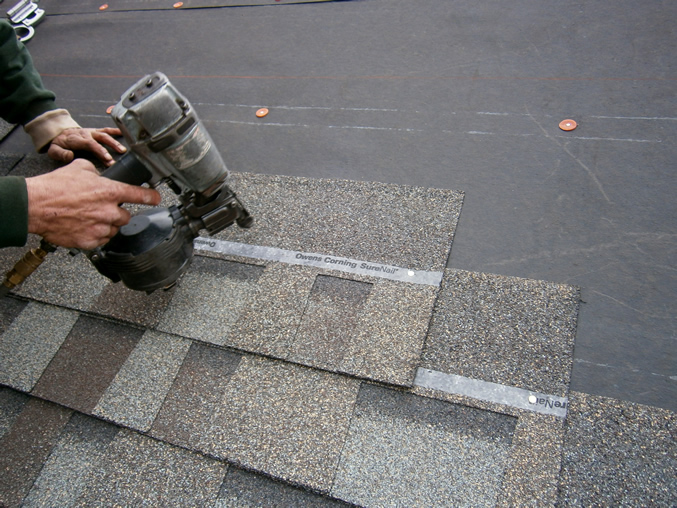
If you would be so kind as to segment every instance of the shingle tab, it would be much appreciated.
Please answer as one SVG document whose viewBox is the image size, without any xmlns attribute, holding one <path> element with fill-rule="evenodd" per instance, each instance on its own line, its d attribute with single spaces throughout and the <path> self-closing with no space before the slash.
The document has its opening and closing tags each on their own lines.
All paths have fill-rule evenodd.
<svg viewBox="0 0 677 508">
<path fill-rule="evenodd" d="M 149 295 L 144 292 L 130 290 L 121 283 L 109 283 L 103 290 L 88 310 L 95 313 L 101 314 L 149 328 L 156 327 L 170 302 L 173 295 L 174 288 L 166 291 L 158 289 Z"/>
<path fill-rule="evenodd" d="M 123 325 L 81 315 L 70 333 L 35 387 L 33 393 L 38 396 L 86 413 L 91 412 L 141 337 L 143 331 Z"/>
<path fill-rule="evenodd" d="M 110 444 L 119 431 L 117 427 L 80 414 L 75 412 L 59 437 L 32 488 L 25 499 L 23 505 L 27 507 L 36 506 L 73 506 L 78 497 L 82 493 L 86 486 L 88 475 L 98 468 L 106 456 Z"/>
<path fill-rule="evenodd" d="M 170 388 L 191 344 L 188 340 L 149 330 L 143 336 L 102 396 L 92 414 L 141 431 L 149 430 Z"/>
<path fill-rule="evenodd" d="M 154 437 L 185 447 L 198 448 L 203 435 L 209 430 L 211 417 L 217 410 L 222 401 L 223 395 L 233 373 L 241 360 L 240 356 L 228 351 L 196 342 L 193 342 L 188 352 L 150 431 Z"/>
<path fill-rule="evenodd" d="M 434 370 L 559 396 L 566 396 L 570 379 L 579 303 L 579 290 L 572 286 L 505 276 L 455 270 L 446 270 L 423 355 L 422 367 Z"/>
<path fill-rule="evenodd" d="M 406 283 L 364 276 L 336 277 L 336 272 L 327 272 L 317 268 L 271 263 L 259 279 L 259 289 L 250 307 L 242 316 L 230 336 L 228 345 L 249 351 L 305 365 L 410 387 L 413 381 L 437 293 L 437 287 Z M 317 293 L 317 280 L 332 281 L 331 284 L 360 288 L 360 298 L 351 303 L 350 298 L 339 304 L 337 299 L 330 306 L 327 297 L 320 311 L 316 301 L 321 295 L 313 295 L 314 287 Z M 330 326 L 326 319 L 331 319 L 332 337 L 317 333 L 324 327 Z"/>
<path fill-rule="evenodd" d="M 10 154 L 2 153 L 4 154 L 0 154 L 0 176 L 4 176 L 8 174 L 16 164 L 20 162 L 24 155 Z M 0 140 L 3 140 L 11 131 L 16 126 L 7 124 L 4 120 L 0 119 Z"/>
<path fill-rule="evenodd" d="M 353 340 L 363 310 L 373 285 L 365 282 L 354 281 L 326 275 L 318 275 L 308 296 L 302 319 L 296 332 L 292 347 L 293 352 L 291 356 L 300 363 L 323 366 L 329 370 L 338 370 L 345 362 L 345 357 L 349 350 L 349 345 Z"/>
<path fill-rule="evenodd" d="M 394 504 L 405 506 L 436 506 L 442 500 L 449 506 L 493 506 L 498 498 L 503 472 L 507 466 L 517 418 L 431 399 L 372 385 L 364 384 L 361 390 L 331 494 L 361 506 L 381 506 Z"/>
<path fill-rule="evenodd" d="M 677 499 L 677 415 L 668 410 L 575 392 L 572 396 L 566 428 L 565 446 L 563 455 L 559 505 L 596 506 L 676 506 Z"/>
<path fill-rule="evenodd" d="M 563 446 L 565 420 L 554 416 L 521 411 L 514 436 L 508 468 L 504 471 L 497 507 L 532 506 L 557 506 L 558 484 L 561 462 L 560 452 Z"/>
<path fill-rule="evenodd" d="M 17 317 L 5 333 L 0 336 L 0 383 L 28 392 L 33 388 L 70 332 L 79 317 L 76 312 L 35 302 L 31 302 Z"/>
<path fill-rule="evenodd" d="M 109 284 L 109 280 L 98 273 L 84 254 L 72 255 L 65 249 L 58 249 L 57 251 L 48 255 L 40 267 L 20 286 L 14 290 L 18 295 L 40 301 L 79 310 L 86 311 L 96 299 L 104 288 Z"/>
<path fill-rule="evenodd" d="M 229 229 L 219 234 L 218 238 L 256 245 L 261 245 L 297 251 L 313 252 L 423 270 L 441 270 L 445 267 L 463 201 L 463 193 L 458 191 L 369 182 L 329 179 L 317 179 L 245 173 L 231 173 L 230 181 L 257 221 L 255 227 L 249 230 Z"/>
<path fill-rule="evenodd" d="M 324 492 L 329 490 L 348 426 L 360 383 L 356 380 L 320 371 L 256 357 L 245 357 L 227 385 L 221 405 L 213 416 L 209 432 L 202 436 L 201 448 L 207 452 L 254 470 L 263 471 L 278 478 Z"/>
<path fill-rule="evenodd" d="M 263 271 L 263 267 L 211 258 L 196 256 L 188 272 L 184 275 L 175 291 L 171 302 L 158 326 L 159 330 L 220 345 L 225 344 L 231 328 L 248 304 L 256 290 L 256 282 Z"/>
<path fill-rule="evenodd" d="M 14 422 L 19 415 L 30 398 L 24 394 L 11 389 L 0 386 L 0 438 L 11 428 Z"/>
<path fill-rule="evenodd" d="M 232 467 L 229 469 L 220 491 L 219 496 L 212 508 L 231 508 L 254 507 L 278 508 L 293 507 L 345 507 L 346 504 L 317 494 L 275 481 L 269 478 Z"/>
<path fill-rule="evenodd" d="M 0 299 L 0 334 L 4 333 L 9 326 L 27 305 L 27 302 L 8 297 Z"/>
<path fill-rule="evenodd" d="M 129 430 L 124 429 L 119 432 L 108 448 L 105 458 L 91 473 L 88 477 L 86 486 L 74 506 L 88 507 L 93 506 L 209 506 L 216 499 L 227 468 L 225 464 L 189 451 L 150 438 Z"/>
<path fill-rule="evenodd" d="M 68 421 L 72 411 L 48 402 L 32 398 L 25 406 L 11 428 L 0 440 L 0 502 L 0 506 L 19 506 L 21 502 L 32 486 L 60 433 Z"/>
</svg>

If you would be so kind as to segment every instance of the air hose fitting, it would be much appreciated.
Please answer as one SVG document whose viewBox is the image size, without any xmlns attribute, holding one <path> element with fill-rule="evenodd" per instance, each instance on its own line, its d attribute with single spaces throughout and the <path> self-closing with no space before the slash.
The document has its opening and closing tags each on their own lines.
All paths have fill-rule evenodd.
<svg viewBox="0 0 677 508">
<path fill-rule="evenodd" d="M 39 247 L 29 250 L 15 265 L 5 276 L 5 278 L 0 288 L 0 297 L 4 297 L 14 288 L 19 285 L 40 266 L 48 254 L 55 251 L 57 247 L 42 239 Z"/>
</svg>

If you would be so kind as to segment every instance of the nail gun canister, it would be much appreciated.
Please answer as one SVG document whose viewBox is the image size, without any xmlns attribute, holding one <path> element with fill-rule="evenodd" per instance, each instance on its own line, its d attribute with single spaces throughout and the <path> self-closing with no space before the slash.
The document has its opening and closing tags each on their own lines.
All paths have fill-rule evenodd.
<svg viewBox="0 0 677 508">
<path fill-rule="evenodd" d="M 209 196 L 228 175 L 228 171 L 208 132 L 203 126 L 190 102 L 174 87 L 163 73 L 157 72 L 142 79 L 129 89 L 112 111 L 112 118 L 130 144 L 132 151 L 148 165 L 152 167 L 157 176 L 150 184 L 155 185 L 160 179 L 167 178 L 180 185 L 183 190 L 190 190 Z"/>
</svg>

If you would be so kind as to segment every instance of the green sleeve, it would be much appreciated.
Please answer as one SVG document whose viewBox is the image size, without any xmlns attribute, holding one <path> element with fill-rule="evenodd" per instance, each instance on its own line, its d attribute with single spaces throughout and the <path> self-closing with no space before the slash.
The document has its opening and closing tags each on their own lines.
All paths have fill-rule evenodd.
<svg viewBox="0 0 677 508">
<path fill-rule="evenodd" d="M 17 38 L 14 30 L 7 20 L 0 20 L 0 117 L 11 123 L 24 125 L 43 113 L 56 109 L 55 94 L 45 89 L 40 76 L 35 68 L 31 57 L 27 49 Z"/>
<path fill-rule="evenodd" d="M 28 197 L 26 183 L 24 178 L 15 176 L 0 177 L 0 248 L 12 246 L 24 246 L 27 240 L 28 228 Z"/>
</svg>

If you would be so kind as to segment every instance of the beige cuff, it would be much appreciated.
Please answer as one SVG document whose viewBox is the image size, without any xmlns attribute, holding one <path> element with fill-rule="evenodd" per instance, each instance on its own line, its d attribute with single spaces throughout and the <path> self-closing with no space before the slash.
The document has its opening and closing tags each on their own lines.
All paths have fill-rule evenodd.
<svg viewBox="0 0 677 508">
<path fill-rule="evenodd" d="M 68 111 L 64 109 L 55 109 L 47 112 L 37 117 L 25 125 L 24 129 L 31 138 L 37 151 L 41 152 L 51 141 L 65 130 L 71 128 L 81 128 L 70 115 Z"/>
</svg>

